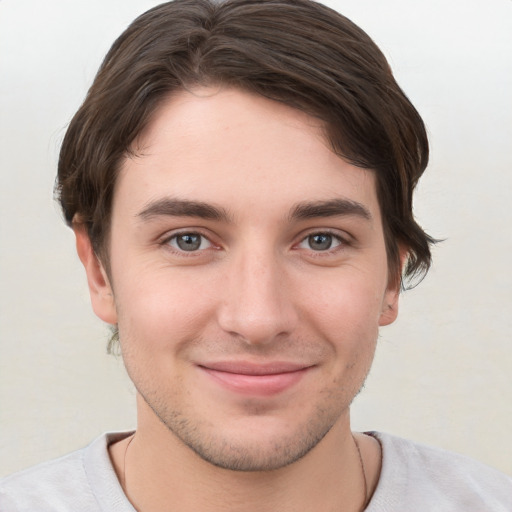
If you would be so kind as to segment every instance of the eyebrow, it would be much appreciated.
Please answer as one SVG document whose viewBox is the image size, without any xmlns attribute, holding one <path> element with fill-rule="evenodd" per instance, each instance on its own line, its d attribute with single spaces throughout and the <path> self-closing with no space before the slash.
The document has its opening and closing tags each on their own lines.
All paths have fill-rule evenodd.
<svg viewBox="0 0 512 512">
<path fill-rule="evenodd" d="M 323 217 L 346 216 L 355 216 L 363 218 L 367 220 L 372 220 L 372 216 L 369 210 L 362 204 L 358 202 L 346 199 L 334 199 L 325 201 L 303 202 L 296 205 L 291 211 L 290 216 L 290 220 L 303 220 Z"/>
<path fill-rule="evenodd" d="M 164 198 L 148 203 L 136 216 L 146 220 L 150 220 L 156 217 L 169 216 L 195 217 L 212 220 L 229 222 L 230 216 L 226 210 L 200 201 L 182 200 L 174 198 Z"/>
<path fill-rule="evenodd" d="M 225 209 L 205 202 L 172 198 L 163 198 L 148 203 L 136 216 L 146 221 L 156 217 L 169 216 L 194 217 L 217 221 L 232 222 L 232 217 Z M 365 206 L 358 202 L 346 199 L 334 199 L 325 201 L 307 201 L 296 204 L 292 209 L 289 216 L 289 220 L 304 220 L 316 218 L 340 216 L 357 216 L 369 220 L 373 219 L 371 213 Z"/>
</svg>

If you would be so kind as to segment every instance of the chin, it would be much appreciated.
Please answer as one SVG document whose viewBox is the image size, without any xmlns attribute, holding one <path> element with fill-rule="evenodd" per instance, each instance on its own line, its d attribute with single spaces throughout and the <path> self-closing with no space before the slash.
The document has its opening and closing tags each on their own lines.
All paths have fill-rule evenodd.
<svg viewBox="0 0 512 512">
<path fill-rule="evenodd" d="M 334 410 L 316 409 L 303 416 L 298 423 L 297 413 L 291 418 L 269 414 L 263 415 L 244 415 L 237 418 L 225 419 L 217 418 L 208 420 L 204 418 L 193 420 L 174 411 L 173 414 L 158 414 L 159 419 L 178 442 L 187 447 L 204 461 L 214 466 L 232 471 L 249 472 L 271 471 L 285 467 L 303 458 L 319 444 L 338 421 L 341 415 L 341 410 L 334 414 Z"/>
<path fill-rule="evenodd" d="M 298 433 L 292 438 L 288 435 L 277 435 L 253 438 L 242 437 L 234 440 L 225 436 L 218 438 L 212 436 L 206 439 L 182 439 L 183 442 L 203 460 L 214 466 L 232 471 L 247 472 L 258 472 L 278 470 L 296 462 L 301 459 L 317 446 L 330 429 L 324 429 L 324 431 Z"/>
</svg>

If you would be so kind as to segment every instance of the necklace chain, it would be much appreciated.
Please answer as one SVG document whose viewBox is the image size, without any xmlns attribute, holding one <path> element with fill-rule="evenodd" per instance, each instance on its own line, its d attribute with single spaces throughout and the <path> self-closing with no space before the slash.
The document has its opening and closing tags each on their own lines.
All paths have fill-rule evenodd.
<svg viewBox="0 0 512 512">
<path fill-rule="evenodd" d="M 128 449 L 135 436 L 134 432 L 130 437 L 126 446 L 124 454 L 123 463 L 122 481 L 121 483 L 124 490 L 127 495 L 126 480 L 126 462 Z"/>
<path fill-rule="evenodd" d="M 354 435 L 352 435 L 353 440 L 357 450 L 363 479 L 364 487 L 363 485 L 364 491 L 364 502 L 361 511 L 362 512 L 365 510 L 369 500 L 367 478 L 364 463 L 361 452 L 359 444 L 356 439 Z"/>
</svg>

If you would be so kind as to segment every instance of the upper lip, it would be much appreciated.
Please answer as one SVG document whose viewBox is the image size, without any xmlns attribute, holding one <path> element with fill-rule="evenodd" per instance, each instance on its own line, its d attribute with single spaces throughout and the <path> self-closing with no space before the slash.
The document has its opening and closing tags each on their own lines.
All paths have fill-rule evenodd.
<svg viewBox="0 0 512 512">
<path fill-rule="evenodd" d="M 202 363 L 197 365 L 206 369 L 223 372 L 237 374 L 254 376 L 267 375 L 273 375 L 298 371 L 308 368 L 314 365 L 308 364 L 279 361 L 272 362 L 258 363 L 243 361 L 219 361 L 217 362 L 212 362 Z"/>
</svg>

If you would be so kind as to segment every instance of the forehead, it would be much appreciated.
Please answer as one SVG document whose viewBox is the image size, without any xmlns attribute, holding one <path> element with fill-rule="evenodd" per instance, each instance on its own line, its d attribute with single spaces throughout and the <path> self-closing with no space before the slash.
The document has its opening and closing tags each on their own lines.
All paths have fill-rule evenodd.
<svg viewBox="0 0 512 512">
<path fill-rule="evenodd" d="M 345 161 L 331 151 L 324 133 L 323 123 L 301 111 L 271 100 L 235 89 L 201 88 L 175 94 L 160 107 L 146 129 L 135 142 L 132 155 L 123 162 L 115 193 L 114 206 L 125 198 L 134 209 L 161 196 L 169 195 L 227 206 L 233 211 L 247 211 L 251 208 L 265 208 L 268 212 L 304 201 L 318 201 L 336 198 L 356 200 L 378 215 L 374 171 L 358 168 Z"/>
</svg>

